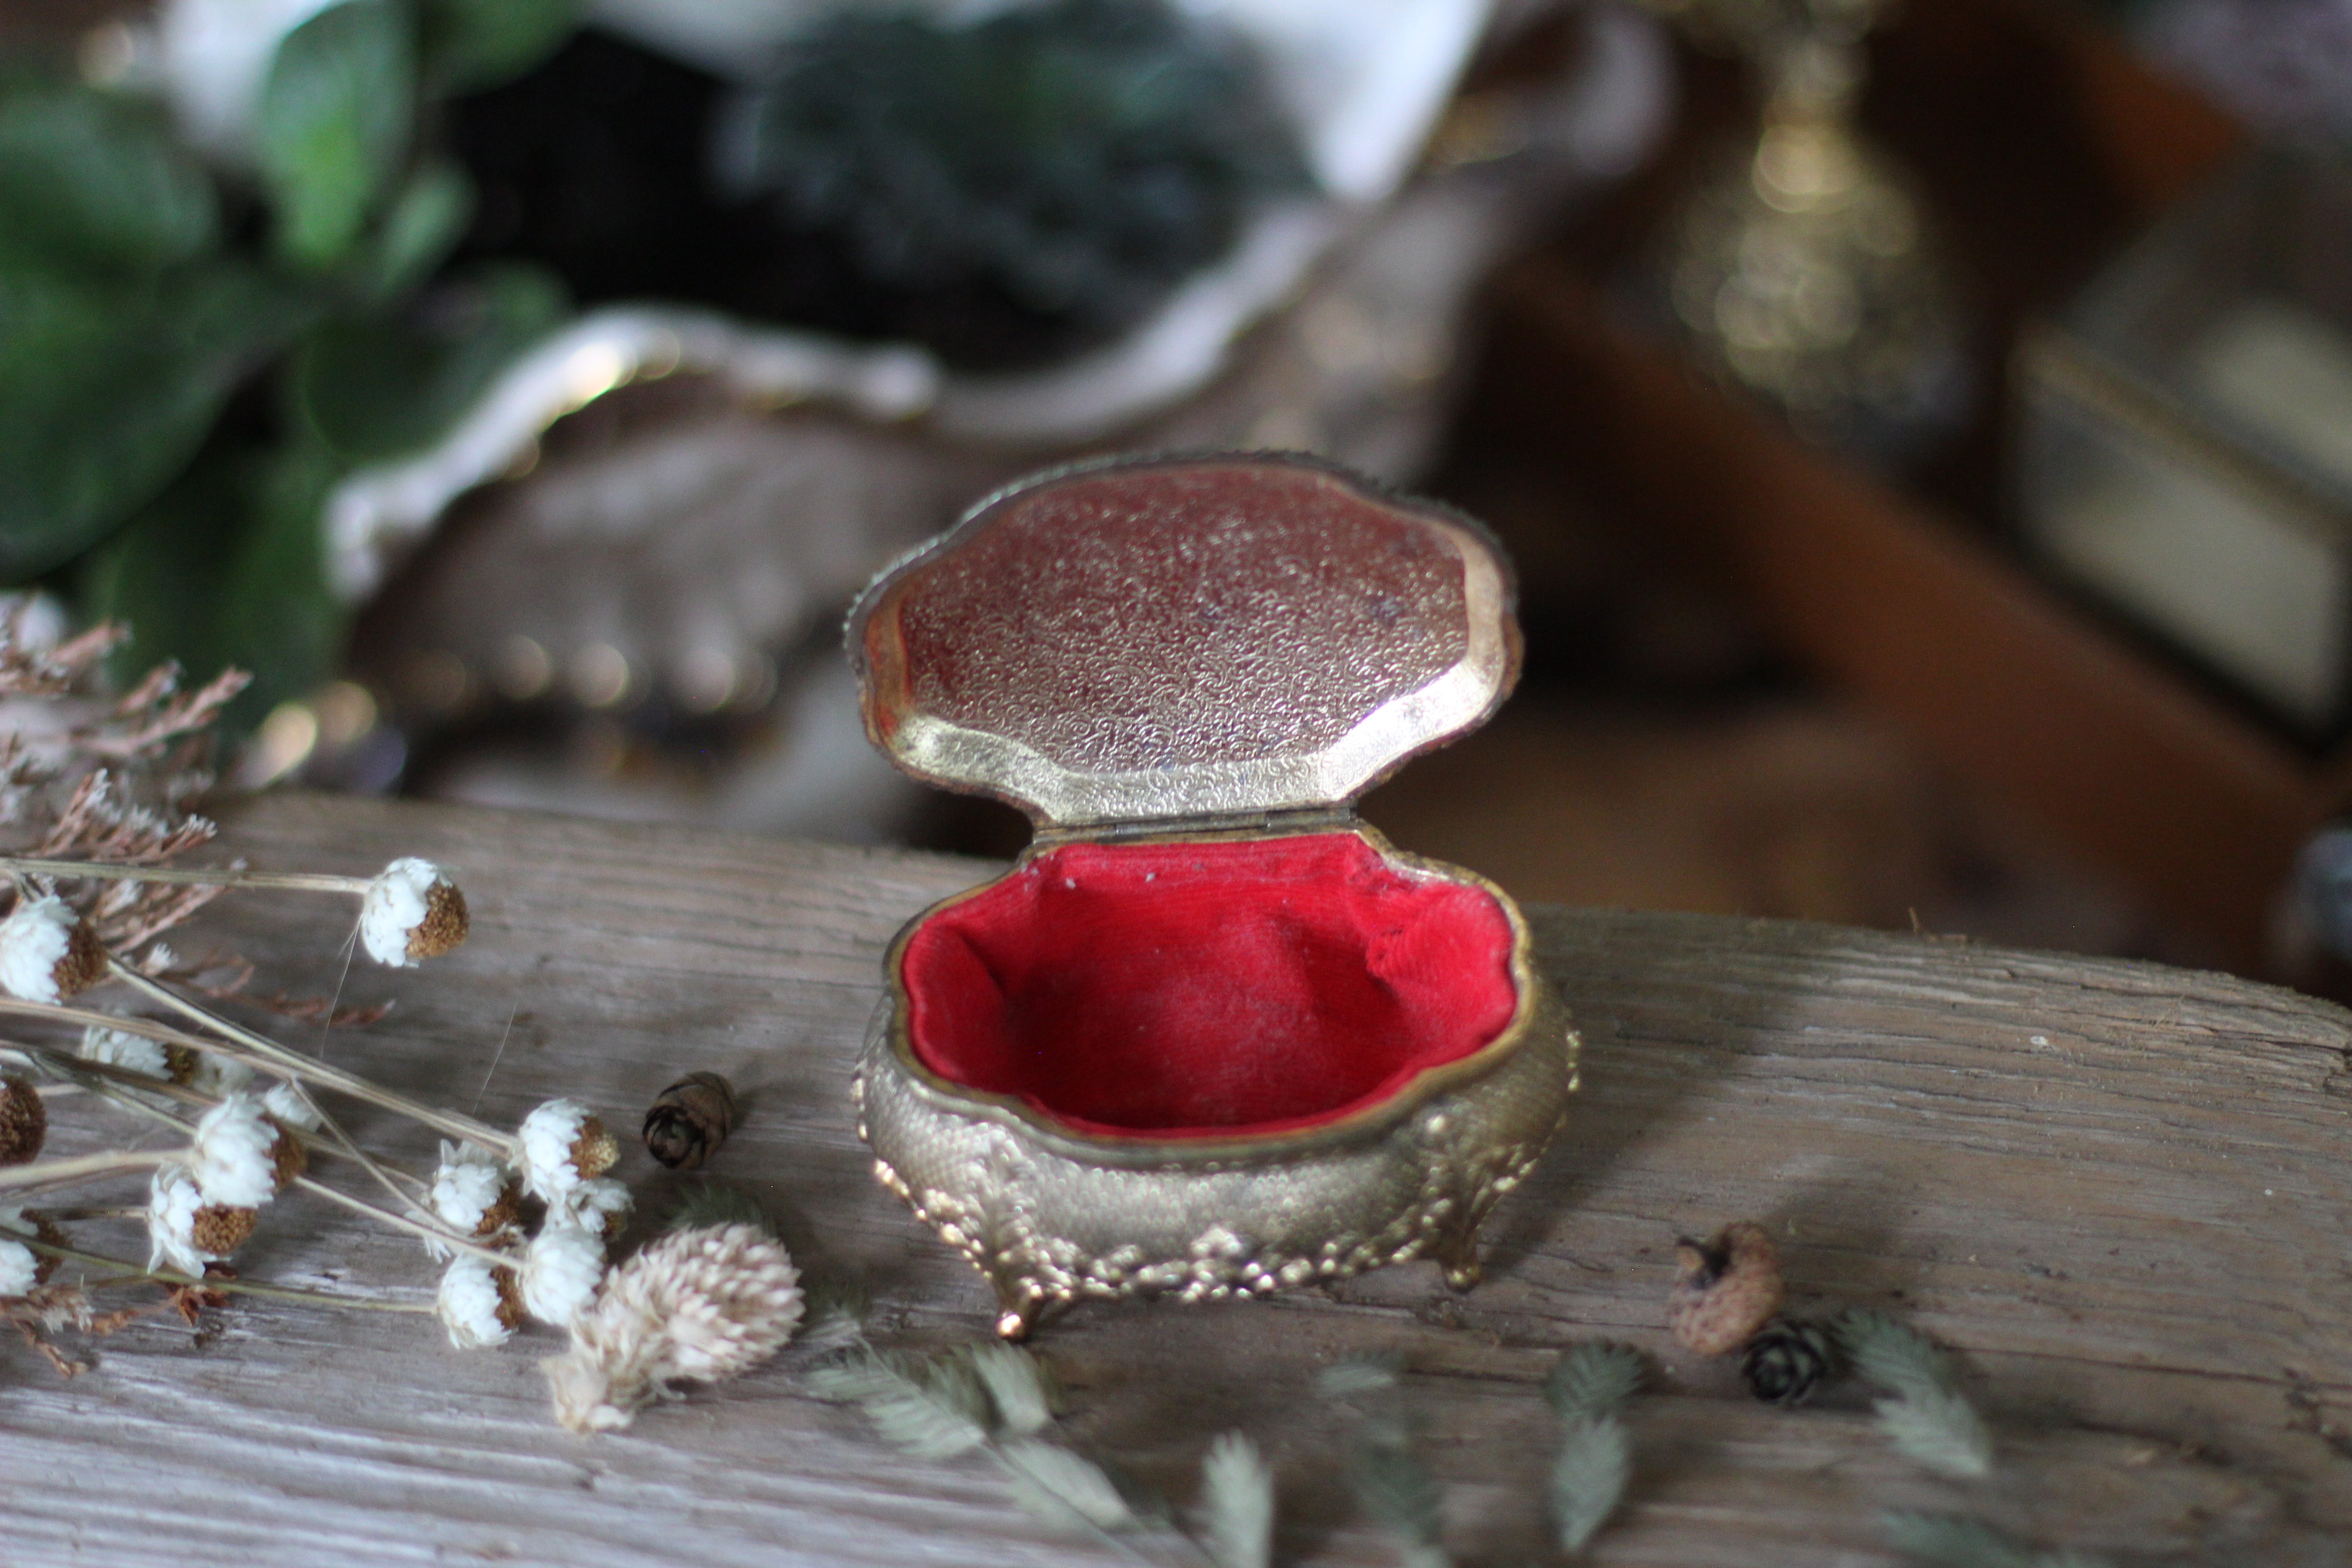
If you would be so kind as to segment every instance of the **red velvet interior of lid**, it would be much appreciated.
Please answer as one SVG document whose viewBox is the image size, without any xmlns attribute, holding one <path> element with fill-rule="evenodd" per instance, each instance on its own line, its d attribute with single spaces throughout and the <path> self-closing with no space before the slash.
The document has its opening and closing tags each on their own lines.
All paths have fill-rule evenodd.
<svg viewBox="0 0 2352 1568">
<path fill-rule="evenodd" d="M 1396 869 L 1352 833 L 1244 841 L 1124 846 L 1073 844 L 1037 856 L 1008 878 L 926 921 L 906 947 L 903 964 L 914 1052 L 930 1070 L 957 1084 L 1014 1096 L 1082 1131 L 1175 1136 L 1292 1130 L 1337 1118 L 1394 1093 L 1421 1070 L 1475 1053 L 1502 1032 L 1517 1008 L 1508 917 L 1486 890 Z"/>
</svg>

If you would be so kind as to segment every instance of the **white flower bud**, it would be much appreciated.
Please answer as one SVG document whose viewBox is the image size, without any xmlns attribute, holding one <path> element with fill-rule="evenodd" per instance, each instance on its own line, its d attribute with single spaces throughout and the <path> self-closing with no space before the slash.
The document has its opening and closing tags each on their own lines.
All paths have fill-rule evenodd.
<svg viewBox="0 0 2352 1568">
<path fill-rule="evenodd" d="M 495 1235 L 511 1223 L 516 1209 L 509 1198 L 510 1176 L 493 1156 L 471 1144 L 456 1144 L 444 1141 L 441 1145 L 441 1163 L 436 1170 L 427 1198 L 434 1217 L 467 1237 Z M 435 1258 L 447 1258 L 451 1250 L 442 1243 L 428 1238 L 424 1245 Z"/>
<path fill-rule="evenodd" d="M 580 1183 L 550 1205 L 546 1222 L 551 1226 L 568 1226 L 586 1231 L 607 1242 L 618 1237 L 635 1203 L 632 1195 L 624 1183 L 601 1176 Z"/>
<path fill-rule="evenodd" d="M 617 1142 L 594 1114 L 576 1101 L 557 1099 L 540 1105 L 526 1117 L 519 1129 L 520 1173 L 530 1193 L 554 1205 L 583 1181 L 604 1173 L 617 1160 Z"/>
<path fill-rule="evenodd" d="M 261 1106 L 263 1110 L 282 1126 L 306 1132 L 316 1131 L 322 1124 L 322 1118 L 302 1089 L 290 1080 L 279 1080 L 262 1096 Z"/>
<path fill-rule="evenodd" d="M 16 1240 L 0 1240 L 0 1298 L 21 1297 L 30 1292 L 38 1282 L 38 1258 L 29 1247 Z"/>
<path fill-rule="evenodd" d="M 520 1321 L 520 1313 L 499 1275 L 511 1279 L 511 1270 L 496 1269 L 484 1259 L 470 1254 L 457 1256 L 446 1269 L 437 1293 L 436 1310 L 454 1347 L 463 1350 L 498 1345 L 509 1339 Z"/>
<path fill-rule="evenodd" d="M 0 987 L 24 1000 L 56 1005 L 85 989 L 105 973 L 105 955 L 92 929 L 64 901 L 52 895 L 35 899 L 19 898 L 16 910 L 0 922 Z"/>
<path fill-rule="evenodd" d="M 255 1208 L 270 1201 L 278 1191 L 276 1145 L 284 1133 L 264 1115 L 257 1101 L 247 1094 L 234 1094 L 205 1112 L 197 1123 L 190 1150 L 190 1173 L 205 1204 Z"/>
<path fill-rule="evenodd" d="M 161 1043 L 142 1036 L 94 1025 L 85 1029 L 79 1053 L 82 1058 L 161 1079 L 170 1078 L 169 1061 Z"/>
<path fill-rule="evenodd" d="M 166 1266 L 185 1275 L 202 1278 L 205 1262 L 218 1260 L 219 1255 L 204 1251 L 194 1243 L 194 1227 L 197 1212 L 207 1205 L 186 1169 L 174 1163 L 159 1167 L 152 1179 L 147 1221 L 151 1245 L 149 1270 Z"/>
<path fill-rule="evenodd" d="M 592 1301 L 604 1271 L 604 1251 L 601 1239 L 577 1227 L 556 1226 L 543 1228 L 527 1247 L 520 1273 L 520 1289 L 523 1305 L 532 1317 L 562 1328 Z"/>
<path fill-rule="evenodd" d="M 394 967 L 408 967 L 452 950 L 466 939 L 469 922 L 462 893 L 436 864 L 415 857 L 392 861 L 370 884 L 362 899 L 360 924 L 361 943 L 375 961 Z"/>
</svg>

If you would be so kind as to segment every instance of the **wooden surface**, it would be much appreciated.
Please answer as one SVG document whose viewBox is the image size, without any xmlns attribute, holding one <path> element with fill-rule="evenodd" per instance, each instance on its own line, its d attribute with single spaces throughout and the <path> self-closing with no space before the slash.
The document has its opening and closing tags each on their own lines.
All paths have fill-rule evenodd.
<svg viewBox="0 0 2352 1568">
<path fill-rule="evenodd" d="M 2171 1563 L 2342 1563 L 2352 1531 L 2352 1168 L 2343 1159 L 2352 1087 L 2352 1015 L 2231 978 L 1818 926 L 1548 909 L 1535 912 L 1546 960 L 1586 1030 L 1586 1089 L 1568 1134 L 1489 1225 L 1488 1282 L 1457 1299 L 1422 1264 L 1237 1308 L 1133 1304 L 1079 1309 L 1037 1342 L 1071 1388 L 1068 1435 L 1184 1500 L 1207 1438 L 1228 1426 L 1254 1434 L 1279 1468 L 1286 1562 L 1378 1564 L 1395 1558 L 1346 1500 L 1339 1418 L 1309 1391 L 1316 1369 L 1351 1351 L 1401 1353 L 1445 1490 L 1449 1543 L 1466 1563 L 1545 1563 L 1538 1491 L 1552 1434 L 1538 1386 L 1559 1347 L 1592 1334 L 1634 1342 L 1664 1369 L 1632 1408 L 1637 1466 L 1628 1506 L 1590 1560 L 1622 1564 L 1876 1565 L 1883 1509 L 1966 1509 L 2043 1542 Z M 796 1359 L 647 1413 L 626 1433 L 583 1439 L 552 1426 L 534 1361 L 559 1342 L 539 1330 L 496 1352 L 452 1352 L 431 1319 L 246 1300 L 199 1332 L 155 1321 L 99 1343 L 92 1371 L 65 1383 L 26 1350 L 0 1350 L 0 1560 L 11 1564 L 331 1563 L 1062 1564 L 1115 1560 L 1032 1521 L 982 1463 L 909 1461 L 800 1389 Z M 382 1024 L 331 1038 L 331 1057 L 505 1124 L 552 1093 L 580 1096 L 625 1126 L 682 1070 L 722 1070 L 748 1093 L 747 1120 L 709 1171 L 759 1190 L 810 1273 L 858 1278 L 874 1292 L 877 1339 L 919 1344 L 983 1333 L 992 1313 L 979 1280 L 871 1182 L 845 1101 L 886 938 L 922 904 L 989 873 L 982 862 L 431 808 L 284 797 L 240 812 L 226 844 L 260 867 L 371 870 L 396 853 L 432 856 L 458 875 L 477 914 L 471 942 L 424 972 L 352 971 L 345 1001 L 394 1000 Z M 2000 1472 L 1987 1483 L 1936 1482 L 1885 1448 L 1854 1390 L 1785 1414 L 1748 1400 L 1729 1366 L 1677 1352 L 1661 1330 L 1673 1236 L 1742 1215 L 1766 1220 L 1783 1242 L 1798 1310 L 1886 1307 L 1957 1347 L 2000 1438 Z M 248 1276 L 395 1300 L 428 1300 L 435 1272 L 414 1245 L 355 1231 L 312 1203 L 284 1200 L 238 1261 Z M 261 989 L 331 986 L 341 926 L 331 906 L 281 896 L 230 895 L 208 930 L 262 963 Z M 652 1209 L 676 1183 L 633 1145 L 619 1170 Z M 429 1159 L 426 1145 L 355 1116 L 363 1140 Z"/>
</svg>

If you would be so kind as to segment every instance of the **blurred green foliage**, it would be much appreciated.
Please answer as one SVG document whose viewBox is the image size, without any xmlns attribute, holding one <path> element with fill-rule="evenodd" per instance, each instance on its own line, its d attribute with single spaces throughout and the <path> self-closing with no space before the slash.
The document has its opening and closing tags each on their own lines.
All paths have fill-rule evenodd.
<svg viewBox="0 0 2352 1568">
<path fill-rule="evenodd" d="M 121 616 L 135 628 L 126 670 L 172 657 L 201 675 L 234 662 L 257 677 L 231 716 L 245 724 L 327 678 L 339 654 L 347 616 L 324 580 L 320 514 L 326 494 L 351 468 L 428 446 L 508 359 L 562 320 L 567 301 L 552 276 L 521 266 L 437 278 L 473 210 L 467 176 L 424 144 L 436 99 L 527 70 L 574 26 L 573 0 L 342 0 L 291 30 L 278 47 L 256 110 L 257 189 L 214 175 L 181 144 L 160 105 L 26 62 L 0 68 L 0 581 L 68 587 L 86 614 Z"/>
</svg>

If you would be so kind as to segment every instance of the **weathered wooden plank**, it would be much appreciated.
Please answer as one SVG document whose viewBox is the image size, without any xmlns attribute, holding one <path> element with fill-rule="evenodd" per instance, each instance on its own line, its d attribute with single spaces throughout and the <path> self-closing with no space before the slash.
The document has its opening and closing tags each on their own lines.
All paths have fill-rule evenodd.
<svg viewBox="0 0 2352 1568">
<path fill-rule="evenodd" d="M 1569 1136 L 1490 1226 L 1488 1282 L 1456 1299 L 1422 1265 L 1237 1308 L 1137 1303 L 1079 1310 L 1040 1340 L 1074 1391 L 1070 1431 L 1181 1497 L 1215 1430 L 1249 1429 L 1280 1468 L 1289 1552 L 1313 1563 L 1381 1563 L 1390 1548 L 1355 1521 L 1339 1479 L 1342 1420 L 1310 1394 L 1314 1370 L 1355 1351 L 1403 1354 L 1465 1561 L 1518 1563 L 1540 1556 L 1538 1488 L 1551 1435 L 1537 1386 L 1559 1345 L 1596 1333 L 1654 1351 L 1667 1375 L 1633 1407 L 1638 1479 L 1594 1562 L 1635 1564 L 1882 1563 L 1874 1515 L 1887 1507 L 1966 1508 L 2046 1541 L 2206 1563 L 2342 1563 L 2352 1521 L 2351 1229 L 2352 1016 L 2231 977 L 1776 922 L 1542 910 L 1542 946 L 1587 1035 L 1586 1091 Z M 10 1563 L 373 1563 L 1060 1564 L 1109 1560 L 1020 1514 L 984 1463 L 907 1461 L 799 1389 L 793 1363 L 648 1413 L 625 1434 L 578 1439 L 550 1425 L 534 1362 L 552 1335 L 473 1355 L 448 1352 L 431 1319 L 240 1301 L 203 1335 L 156 1323 L 105 1341 L 91 1373 L 62 1384 L 28 1352 L 0 1352 L 0 1461 Z M 747 1091 L 746 1121 L 712 1168 L 769 1199 L 802 1262 L 873 1289 L 878 1333 L 918 1341 L 984 1332 L 992 1311 L 979 1282 L 871 1182 L 845 1107 L 846 1079 L 890 932 L 923 903 L 990 873 L 982 862 L 423 807 L 283 797 L 239 812 L 228 845 L 260 866 L 368 870 L 397 853 L 425 853 L 457 870 L 477 911 L 470 944 L 424 972 L 351 971 L 345 1000 L 396 999 L 383 1024 L 329 1041 L 332 1057 L 505 1123 L 550 1093 L 575 1094 L 625 1125 L 682 1069 L 722 1070 Z M 1747 1215 L 1781 1235 L 1801 1309 L 1887 1305 L 1962 1349 L 2002 1443 L 2000 1477 L 1973 1486 L 1936 1482 L 1884 1449 L 1853 1391 L 1787 1414 L 1746 1400 L 1731 1368 L 1679 1353 L 1661 1331 L 1673 1235 Z M 239 1259 L 249 1275 L 398 1300 L 427 1300 L 435 1274 L 415 1248 L 289 1199 Z M 206 929 L 262 963 L 261 990 L 331 985 L 341 926 L 333 907 L 233 894 Z M 621 1172 L 656 1212 L 676 1182 L 633 1149 Z M 426 1143 L 355 1115 L 363 1140 L 429 1160 Z"/>
</svg>

